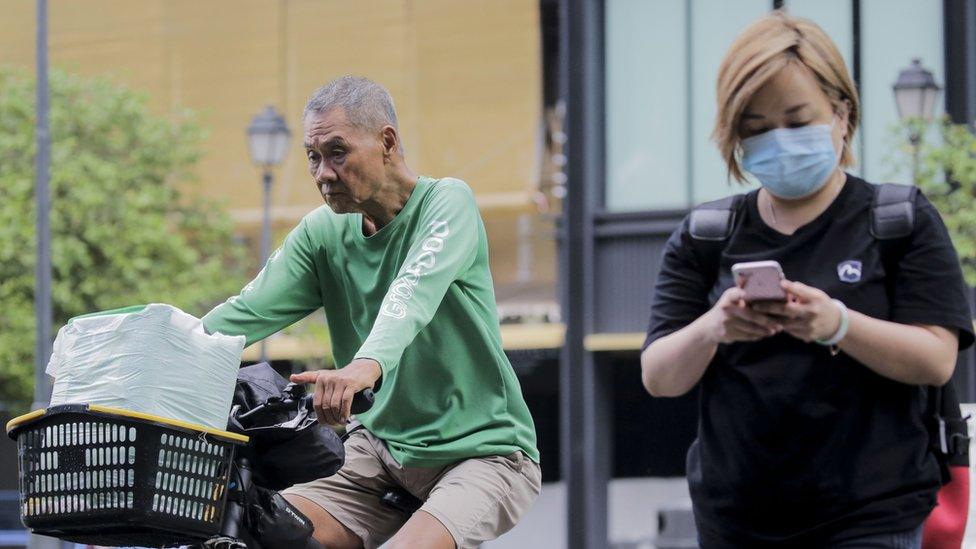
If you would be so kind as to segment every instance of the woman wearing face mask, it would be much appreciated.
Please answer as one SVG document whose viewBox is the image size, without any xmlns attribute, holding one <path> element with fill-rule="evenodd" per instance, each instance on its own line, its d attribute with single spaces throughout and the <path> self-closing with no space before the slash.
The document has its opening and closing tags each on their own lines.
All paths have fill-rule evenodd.
<svg viewBox="0 0 976 549">
<path fill-rule="evenodd" d="M 856 89 L 834 43 L 812 22 L 775 11 L 749 27 L 732 45 L 720 68 L 717 90 L 719 111 L 714 135 L 732 176 L 741 182 L 749 171 L 763 186 L 732 202 L 725 235 L 705 243 L 691 234 L 688 217 L 668 241 L 656 286 L 647 341 L 641 357 L 643 386 L 654 396 L 678 396 L 701 384 L 699 436 L 688 452 L 687 473 L 702 547 L 920 547 L 921 525 L 933 507 L 940 480 L 921 413 L 924 385 L 943 385 L 953 373 L 958 349 L 973 343 L 971 318 L 957 257 L 938 213 L 920 193 L 910 205 L 915 216 L 895 268 L 885 269 L 880 242 L 871 235 L 870 222 L 875 186 L 842 171 L 854 163 L 850 145 L 858 123 L 859 105 Z M 746 304 L 744 290 L 735 286 L 729 268 L 737 262 L 778 260 L 787 279 L 781 285 L 790 298 L 784 303 Z"/>
</svg>

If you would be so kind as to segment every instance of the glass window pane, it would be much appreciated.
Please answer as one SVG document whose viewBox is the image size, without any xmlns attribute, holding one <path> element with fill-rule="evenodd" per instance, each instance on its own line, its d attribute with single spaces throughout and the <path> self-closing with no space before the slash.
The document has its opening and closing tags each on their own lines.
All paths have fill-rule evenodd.
<svg viewBox="0 0 976 549">
<path fill-rule="evenodd" d="M 607 0 L 605 13 L 606 29 L 606 209 L 612 211 L 665 209 L 686 207 L 688 199 L 687 149 L 687 103 L 686 6 L 683 0 Z"/>
<path fill-rule="evenodd" d="M 734 39 L 747 27 L 771 8 L 770 0 L 695 0 L 691 3 L 692 71 L 691 102 L 692 114 L 692 161 L 693 201 L 697 203 L 722 197 L 742 190 L 741 186 L 728 184 L 727 169 L 711 137 L 717 111 L 715 86 L 720 63 Z"/>
<path fill-rule="evenodd" d="M 943 43 L 943 2 L 939 0 L 862 0 L 862 77 L 861 88 L 863 153 L 861 159 L 863 176 L 873 182 L 911 182 L 910 170 L 895 172 L 892 168 L 894 129 L 899 120 L 892 87 L 900 71 L 908 67 L 914 57 L 921 59 L 922 65 L 933 73 L 940 86 L 945 82 Z M 944 99 L 942 95 L 936 103 L 936 117 L 943 113 Z"/>
</svg>

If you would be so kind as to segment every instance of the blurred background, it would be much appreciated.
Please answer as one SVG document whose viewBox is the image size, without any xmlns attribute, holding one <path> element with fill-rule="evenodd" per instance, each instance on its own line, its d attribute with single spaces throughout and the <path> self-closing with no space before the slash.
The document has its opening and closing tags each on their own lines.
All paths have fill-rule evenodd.
<svg viewBox="0 0 976 549">
<path fill-rule="evenodd" d="M 168 302 L 198 317 L 246 284 L 262 264 L 264 230 L 273 249 L 302 216 L 322 204 L 302 157 L 300 118 L 306 100 L 315 88 L 342 74 L 364 75 L 388 87 L 396 103 L 408 162 L 419 174 L 464 178 L 475 192 L 487 230 L 503 339 L 537 424 L 545 485 L 539 501 L 518 527 L 489 547 L 694 547 L 686 526 L 690 505 L 683 477 L 685 452 L 696 431 L 696 393 L 677 399 L 651 399 L 640 386 L 638 357 L 662 244 L 692 205 L 733 192 L 710 134 L 716 109 L 714 87 L 718 64 L 735 35 L 767 10 L 782 8 L 817 21 L 838 44 L 859 87 L 863 108 L 855 173 L 872 181 L 916 182 L 934 190 L 944 183 L 945 151 L 969 147 L 976 107 L 976 0 L 236 0 L 54 0 L 48 5 L 47 27 L 50 70 L 52 330 L 76 314 L 145 302 Z M 34 397 L 35 329 L 35 89 L 38 21 L 35 0 L 5 0 L 0 9 L 0 411 L 5 420 L 26 410 Z M 280 372 L 331 366 L 326 320 L 320 312 L 245 352 L 247 362 L 266 356 Z M 971 284 L 976 283 L 976 246 L 973 242 L 973 181 L 961 181 L 946 193 L 945 210 Z M 0 546 L 24 543 L 17 511 L 15 445 L 0 440 Z M 281 158 L 257 159 L 248 142 L 261 127 L 291 132 Z M 976 401 L 973 352 L 960 357 L 956 386 L 966 402 Z M 915 111 L 899 110 L 892 85 L 912 75 Z"/>
</svg>

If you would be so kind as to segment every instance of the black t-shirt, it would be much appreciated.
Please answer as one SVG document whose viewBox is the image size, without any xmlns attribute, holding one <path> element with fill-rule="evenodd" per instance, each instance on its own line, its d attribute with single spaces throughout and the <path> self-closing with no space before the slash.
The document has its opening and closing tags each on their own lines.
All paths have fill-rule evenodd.
<svg viewBox="0 0 976 549">
<path fill-rule="evenodd" d="M 687 474 L 700 534 L 705 546 L 819 545 L 848 536 L 905 530 L 919 526 L 934 505 L 940 478 L 937 463 L 928 449 L 928 435 L 922 419 L 925 390 L 880 376 L 842 352 L 833 357 L 825 346 L 803 342 L 784 333 L 752 343 L 721 344 L 701 380 L 699 436 L 688 451 Z M 857 312 L 900 323 L 938 325 L 959 330 L 960 349 L 973 343 L 972 318 L 958 260 L 939 213 L 920 192 L 916 200 L 914 228 L 892 281 L 887 280 L 879 242 L 869 234 L 869 215 L 875 187 L 849 175 L 842 191 L 821 215 L 789 236 L 779 233 L 762 222 L 757 209 L 757 191 L 750 192 L 741 202 L 716 275 L 705 271 L 716 261 L 702 258 L 704 246 L 690 237 L 687 218 L 668 241 L 656 285 L 646 346 L 698 318 L 732 285 L 731 264 L 745 261 L 778 260 L 787 278 L 819 288 Z M 855 268 L 860 262 L 860 275 L 848 268 L 842 282 L 838 269 L 844 263 Z"/>
</svg>

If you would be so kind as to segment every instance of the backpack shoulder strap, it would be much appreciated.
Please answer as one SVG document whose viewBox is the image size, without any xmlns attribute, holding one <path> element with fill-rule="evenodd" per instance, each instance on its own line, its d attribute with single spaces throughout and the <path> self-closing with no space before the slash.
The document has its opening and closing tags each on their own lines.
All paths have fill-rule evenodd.
<svg viewBox="0 0 976 549">
<path fill-rule="evenodd" d="M 915 224 L 914 202 L 919 190 L 913 185 L 886 183 L 873 186 L 874 194 L 869 212 L 869 231 L 872 237 L 877 240 L 882 263 L 886 273 L 886 283 L 890 285 L 894 282 L 894 275 L 898 270 L 901 259 L 907 251 L 908 241 L 907 237 L 911 234 Z M 887 290 L 890 296 L 893 288 L 889 286 Z"/>
<path fill-rule="evenodd" d="M 870 231 L 872 236 L 879 240 L 892 240 L 906 237 L 910 235 L 914 226 L 914 202 L 919 190 L 913 185 L 905 185 L 890 183 L 875 185 L 875 192 L 870 213 Z"/>
<path fill-rule="evenodd" d="M 914 202 L 919 190 L 913 185 L 887 183 L 875 186 L 875 192 L 870 213 L 869 231 L 878 242 L 887 277 L 892 284 L 901 259 L 907 250 L 907 238 L 915 227 Z M 968 466 L 968 427 L 960 412 L 952 380 L 942 387 L 928 386 L 924 388 L 926 399 L 924 419 L 930 433 L 930 444 L 940 466 L 943 485 L 952 479 L 948 467 L 952 465 Z"/>
<path fill-rule="evenodd" d="M 885 273 L 884 284 L 889 300 L 894 294 L 895 278 L 900 266 L 901 260 L 907 252 L 909 243 L 908 238 L 913 229 L 915 220 L 914 211 L 914 200 L 917 194 L 917 187 L 890 183 L 872 185 L 874 193 L 869 214 L 869 234 L 876 240 L 881 261 Z"/>
<path fill-rule="evenodd" d="M 905 185 L 890 183 L 872 185 L 874 194 L 869 212 L 869 233 L 877 241 L 881 260 L 886 273 L 886 289 L 891 297 L 893 291 L 894 275 L 898 271 L 900 262 L 906 252 L 909 243 L 907 238 L 913 230 L 915 221 L 914 202 L 919 190 L 913 185 Z"/>
<path fill-rule="evenodd" d="M 689 214 L 689 232 L 694 252 L 698 258 L 703 273 L 709 281 L 708 287 L 713 286 L 718 277 L 722 252 L 733 230 L 739 209 L 745 198 L 745 194 L 739 194 L 699 205 Z"/>
<path fill-rule="evenodd" d="M 696 207 L 691 213 L 689 219 L 689 232 L 693 239 L 708 241 L 724 241 L 731 235 L 738 209 L 746 195 L 738 194 L 718 200 L 704 203 Z"/>
</svg>

